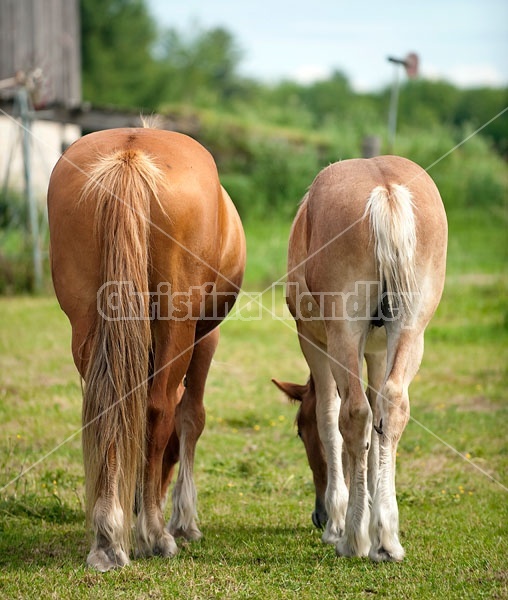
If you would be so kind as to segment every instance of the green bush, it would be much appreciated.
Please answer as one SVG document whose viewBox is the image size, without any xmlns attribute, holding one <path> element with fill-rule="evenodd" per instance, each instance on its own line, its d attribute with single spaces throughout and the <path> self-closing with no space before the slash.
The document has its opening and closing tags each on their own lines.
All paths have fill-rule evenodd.
<svg viewBox="0 0 508 600">
<path fill-rule="evenodd" d="M 192 125 L 192 134 L 210 150 L 217 163 L 221 179 L 246 223 L 278 221 L 282 226 L 291 222 L 301 199 L 319 171 L 332 162 L 360 156 L 362 139 L 369 133 L 382 139 L 383 128 L 356 121 L 334 122 L 331 116 L 324 118 L 321 129 L 305 129 L 307 122 L 301 118 L 301 128 L 268 123 L 255 113 L 221 112 L 213 110 L 196 110 L 186 106 L 170 108 L 172 116 Z M 508 173 L 505 160 L 493 149 L 491 140 L 477 133 L 469 126 L 440 125 L 433 123 L 427 129 L 402 127 L 397 137 L 394 153 L 410 158 L 427 170 L 438 186 L 448 213 L 482 212 L 487 220 L 507 225 Z M 0 199 L 0 293 L 12 293 L 31 290 L 33 283 L 29 237 L 26 233 L 26 209 L 21 196 L 10 193 L 8 198 Z M 387 152 L 382 145 L 381 152 Z"/>
<path fill-rule="evenodd" d="M 486 139 L 467 128 L 458 130 L 436 127 L 429 131 L 417 130 L 399 137 L 397 141 L 397 153 L 413 160 L 427 170 L 439 189 L 447 210 L 461 210 L 478 207 L 497 212 L 500 207 L 506 207 L 508 187 L 508 173 L 505 162 L 489 145 Z"/>
<path fill-rule="evenodd" d="M 15 294 L 34 291 L 34 275 L 31 238 L 28 228 L 28 209 L 23 195 L 14 190 L 6 190 L 0 197 L 0 294 Z M 46 219 L 42 207 L 38 215 L 39 223 L 46 224 Z M 45 278 L 49 287 L 49 272 Z M 48 264 L 43 266 L 48 271 Z"/>
</svg>

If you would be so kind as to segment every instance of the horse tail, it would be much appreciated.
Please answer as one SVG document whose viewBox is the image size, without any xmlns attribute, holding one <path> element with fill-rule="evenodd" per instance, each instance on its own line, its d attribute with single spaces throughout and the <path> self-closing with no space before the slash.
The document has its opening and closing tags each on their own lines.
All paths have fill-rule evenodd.
<svg viewBox="0 0 508 600">
<path fill-rule="evenodd" d="M 373 189 L 367 202 L 365 214 L 370 216 L 370 225 L 374 238 L 376 262 L 381 283 L 388 302 L 389 313 L 393 314 L 394 305 L 404 309 L 406 315 L 412 313 L 413 301 L 418 293 L 416 273 L 416 227 L 414 209 L 411 194 L 407 187 L 397 184 L 391 184 L 385 187 L 380 185 Z"/>
<path fill-rule="evenodd" d="M 128 556 L 136 485 L 142 483 L 141 475 L 145 443 L 149 353 L 151 343 L 148 276 L 150 205 L 152 197 L 158 202 L 158 187 L 163 174 L 147 155 L 137 150 L 119 150 L 101 157 L 91 168 L 80 200 L 95 203 L 94 233 L 100 256 L 100 281 L 104 282 L 97 295 L 97 315 L 91 337 L 91 346 L 85 377 L 82 417 L 83 427 L 82 438 L 85 472 L 87 522 L 101 534 L 101 523 L 111 537 L 111 526 L 102 513 L 107 506 L 116 521 L 114 529 L 122 532 L 117 540 Z M 112 507 L 107 504 L 117 497 L 119 501 Z"/>
</svg>

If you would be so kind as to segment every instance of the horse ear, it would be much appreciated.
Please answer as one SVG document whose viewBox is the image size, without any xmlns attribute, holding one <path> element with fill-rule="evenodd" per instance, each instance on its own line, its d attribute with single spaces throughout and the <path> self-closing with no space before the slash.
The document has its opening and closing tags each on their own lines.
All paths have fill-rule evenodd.
<svg viewBox="0 0 508 600">
<path fill-rule="evenodd" d="M 272 382 L 284 393 L 292 400 L 297 401 L 302 401 L 304 396 L 308 389 L 308 384 L 302 385 L 297 384 L 288 382 L 281 382 L 273 378 L 272 377 Z"/>
</svg>

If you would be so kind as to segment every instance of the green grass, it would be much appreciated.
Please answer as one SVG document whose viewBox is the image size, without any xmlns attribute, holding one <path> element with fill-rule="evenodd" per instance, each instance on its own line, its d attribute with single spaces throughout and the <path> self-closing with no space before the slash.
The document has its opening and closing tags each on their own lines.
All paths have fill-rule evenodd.
<svg viewBox="0 0 508 600">
<path fill-rule="evenodd" d="M 287 268 L 287 250 L 291 221 L 273 220 L 260 221 L 252 219 L 245 223 L 247 243 L 247 264 L 243 287 L 246 291 L 255 292 L 261 292 L 280 279 L 285 279 Z M 295 215 L 297 207 L 297 201 L 295 201 Z"/>
<path fill-rule="evenodd" d="M 80 383 L 70 355 L 70 326 L 53 298 L 0 298 L 0 486 L 8 485 L 0 492 L 0 597 L 5 598 L 264 598 L 330 599 L 335 598 L 508 598 L 508 513 L 507 372 L 508 356 L 507 279 L 502 246 L 502 223 L 452 215 L 450 221 L 449 275 L 442 302 L 428 331 L 423 365 L 410 390 L 412 418 L 399 445 L 398 491 L 402 540 L 408 554 L 402 564 L 374 564 L 365 559 L 337 559 L 332 547 L 323 545 L 310 520 L 314 497 L 311 473 L 293 423 L 296 410 L 271 384 L 270 377 L 303 382 L 308 373 L 290 320 L 275 320 L 246 296 L 240 300 L 241 316 L 260 314 L 259 320 L 229 319 L 222 327 L 221 342 L 211 369 L 206 395 L 207 425 L 196 452 L 196 476 L 203 541 L 180 544 L 181 550 L 174 560 L 143 559 L 118 572 L 99 574 L 84 567 L 88 544 L 84 526 L 83 485 L 79 429 L 81 405 Z M 245 288 L 258 292 L 284 273 L 289 223 L 247 223 L 250 256 Z M 285 315 L 280 286 L 273 305 L 278 316 Z M 262 297 L 265 308 L 272 306 L 269 292 Z"/>
<path fill-rule="evenodd" d="M 508 262 L 508 246 L 507 242 L 508 226 L 508 211 L 499 207 L 489 209 L 470 208 L 462 210 L 454 210 L 448 212 L 449 232 L 448 261 L 448 275 L 456 274 L 473 276 L 479 273 L 495 273 L 506 272 L 506 266 Z"/>
</svg>

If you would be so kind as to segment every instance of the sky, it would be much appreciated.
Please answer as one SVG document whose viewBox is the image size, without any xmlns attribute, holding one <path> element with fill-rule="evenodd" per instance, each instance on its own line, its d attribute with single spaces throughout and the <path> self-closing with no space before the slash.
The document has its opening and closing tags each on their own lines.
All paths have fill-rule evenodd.
<svg viewBox="0 0 508 600">
<path fill-rule="evenodd" d="M 224 27 L 233 35 L 244 56 L 238 68 L 241 74 L 267 82 L 290 79 L 305 83 L 328 77 L 335 70 L 343 71 L 356 91 L 375 91 L 393 82 L 396 67 L 387 60 L 388 55 L 403 59 L 412 51 L 419 55 L 420 76 L 432 79 L 445 79 L 460 87 L 491 86 L 508 86 L 508 0 L 347 0 L 259 0 L 255 1 L 221 0 L 146 0 L 150 11 L 161 27 L 172 27 L 185 34 L 201 29 Z"/>
</svg>

